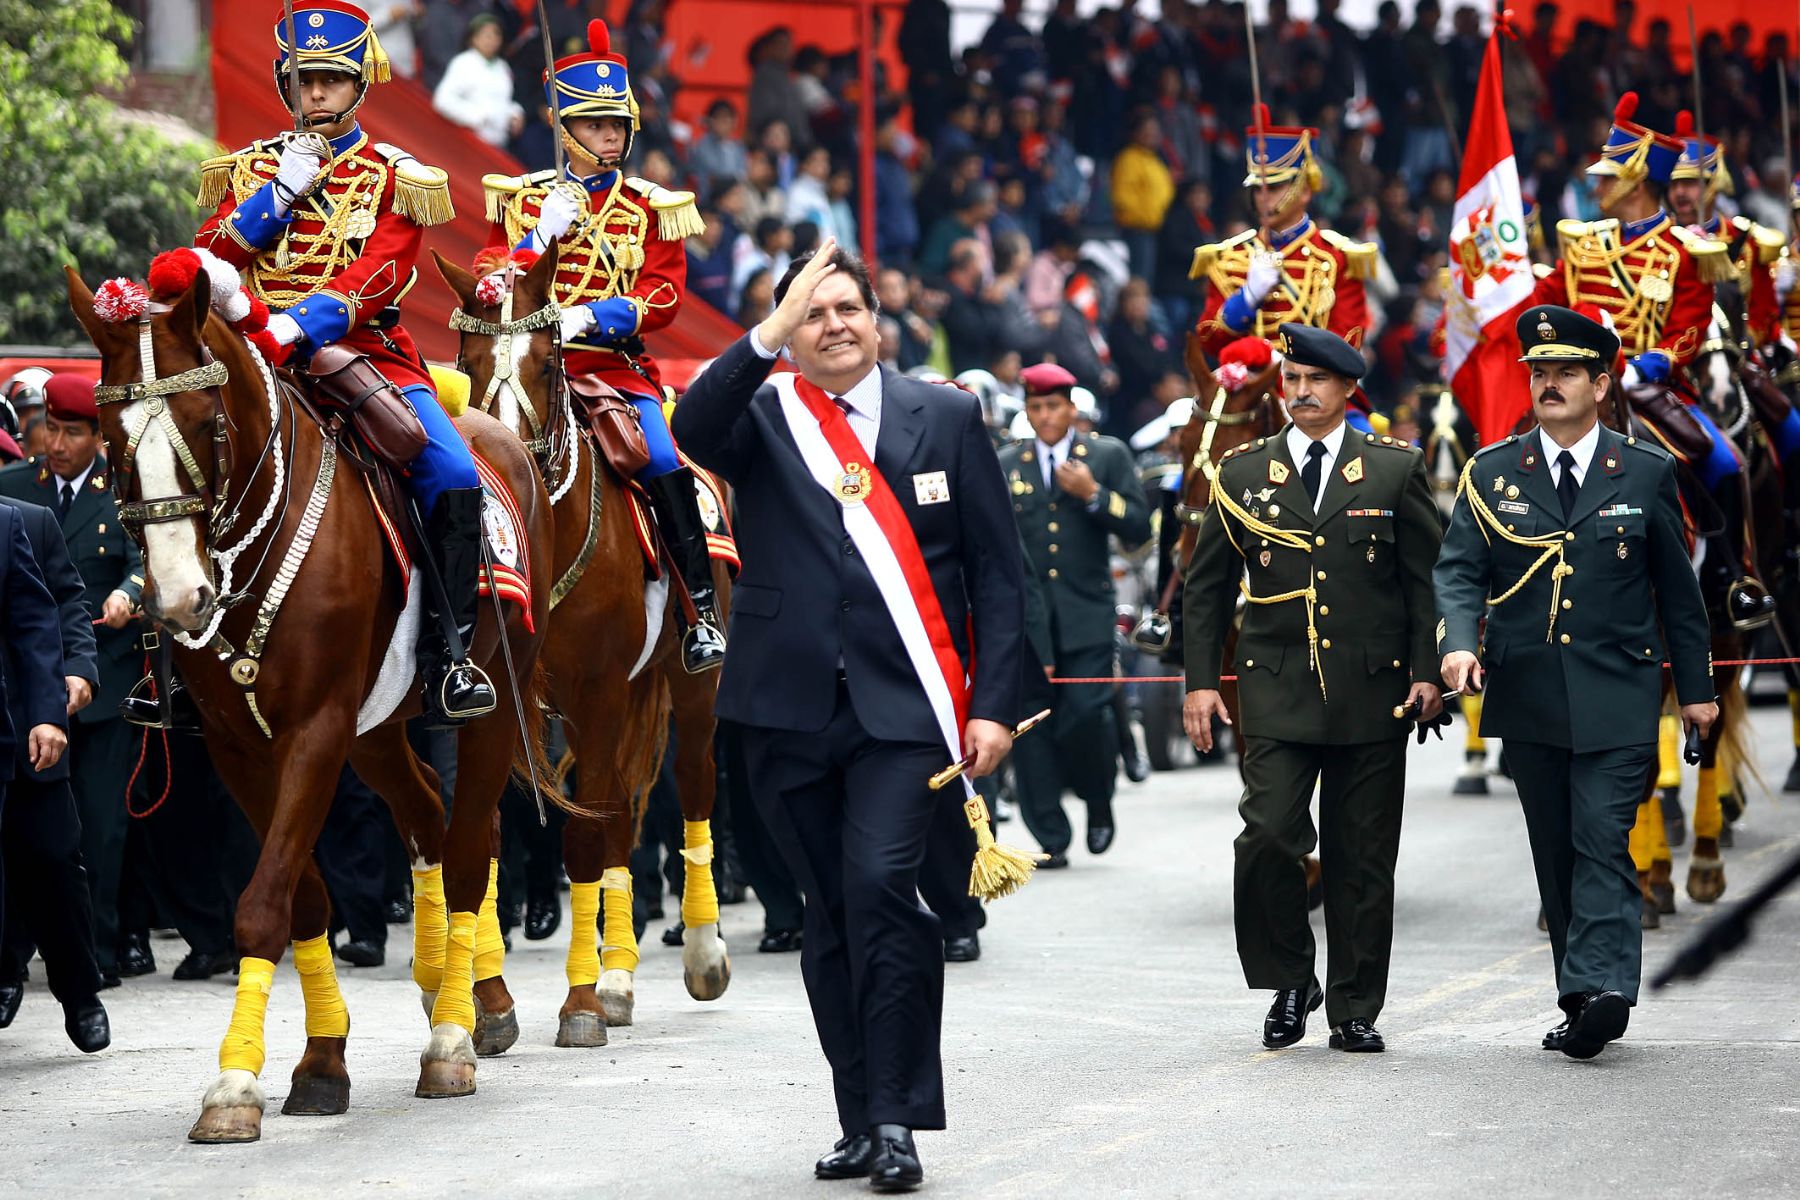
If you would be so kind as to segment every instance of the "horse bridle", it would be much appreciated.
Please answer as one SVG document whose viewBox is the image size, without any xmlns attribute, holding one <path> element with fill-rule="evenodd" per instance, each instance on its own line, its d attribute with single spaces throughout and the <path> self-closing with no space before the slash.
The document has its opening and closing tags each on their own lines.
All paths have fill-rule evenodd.
<svg viewBox="0 0 1800 1200">
<path fill-rule="evenodd" d="M 1266 395 L 1253 408 L 1240 412 L 1225 412 L 1224 406 L 1230 396 L 1227 389 L 1221 385 L 1216 391 L 1208 411 L 1200 414 L 1204 422 L 1201 441 L 1187 469 L 1201 471 L 1210 487 L 1216 475 L 1217 465 L 1212 461 L 1211 451 L 1216 432 L 1222 426 L 1238 426 L 1264 421 L 1269 407 Z M 1205 506 L 1191 507 L 1183 501 L 1176 504 L 1175 514 L 1182 523 L 1197 525 L 1204 515 Z"/>
<path fill-rule="evenodd" d="M 543 463 L 551 453 L 552 444 L 518 376 L 518 365 L 512 354 L 512 338 L 517 334 L 528 333 L 560 325 L 561 308 L 552 298 L 535 311 L 519 319 L 513 319 L 514 290 L 511 277 L 517 274 L 517 267 L 508 267 L 508 288 L 500 300 L 500 321 L 490 322 L 476 318 L 459 307 L 452 312 L 449 323 L 451 330 L 489 337 L 495 339 L 495 367 L 482 396 L 475 407 L 490 414 L 503 386 L 510 388 L 524 413 L 531 436 L 526 441 L 526 448 Z M 558 336 L 552 364 L 554 378 L 560 380 L 561 340 Z M 459 350 L 458 369 L 464 368 Z"/>
</svg>

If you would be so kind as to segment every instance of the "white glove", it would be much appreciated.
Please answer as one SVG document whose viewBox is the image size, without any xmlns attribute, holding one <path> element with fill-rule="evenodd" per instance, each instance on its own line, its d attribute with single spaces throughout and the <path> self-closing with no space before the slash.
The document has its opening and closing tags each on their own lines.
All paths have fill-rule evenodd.
<svg viewBox="0 0 1800 1200">
<path fill-rule="evenodd" d="M 294 138 L 285 145 L 279 162 L 276 179 L 275 201 L 278 215 L 285 217 L 293 204 L 314 190 L 321 180 L 324 160 L 300 140 Z"/>
<path fill-rule="evenodd" d="M 579 304 L 563 310 L 560 315 L 562 341 L 567 342 L 592 329 L 597 323 L 596 314 L 588 304 Z"/>
<path fill-rule="evenodd" d="M 536 230 L 540 241 L 545 244 L 558 240 L 567 232 L 581 212 L 581 206 L 565 189 L 555 188 L 550 191 L 542 203 Z"/>
<path fill-rule="evenodd" d="M 304 336 L 301 328 L 295 320 L 284 312 L 270 315 L 267 330 L 277 343 L 284 346 L 292 346 Z"/>
<path fill-rule="evenodd" d="M 1620 380 L 1621 388 L 1628 394 L 1635 392 L 1643 385 L 1643 381 L 1635 366 L 1628 361 L 1623 370 Z"/>
<path fill-rule="evenodd" d="M 1279 259 L 1272 255 L 1258 254 L 1252 256 L 1247 272 L 1243 290 L 1251 301 L 1259 306 L 1275 288 L 1279 282 L 1281 274 Z"/>
<path fill-rule="evenodd" d="M 1777 263 L 1774 275 L 1774 285 L 1778 298 L 1784 302 L 1789 294 L 1794 290 L 1796 282 L 1800 282 L 1800 272 L 1797 268 L 1793 259 L 1784 255 Z"/>
</svg>

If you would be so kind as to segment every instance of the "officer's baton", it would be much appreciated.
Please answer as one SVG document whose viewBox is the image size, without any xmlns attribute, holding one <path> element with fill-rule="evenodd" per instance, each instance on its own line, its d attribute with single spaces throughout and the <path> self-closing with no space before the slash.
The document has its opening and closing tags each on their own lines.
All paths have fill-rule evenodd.
<svg viewBox="0 0 1800 1200">
<path fill-rule="evenodd" d="M 974 764 L 975 756 L 970 755 L 957 762 L 950 765 L 931 777 L 928 782 L 929 788 L 934 791 L 939 790 L 968 770 Z M 1051 715 L 1051 709 L 1045 709 L 1023 721 L 1011 730 L 1011 736 L 1017 738 L 1040 723 Z"/>
</svg>

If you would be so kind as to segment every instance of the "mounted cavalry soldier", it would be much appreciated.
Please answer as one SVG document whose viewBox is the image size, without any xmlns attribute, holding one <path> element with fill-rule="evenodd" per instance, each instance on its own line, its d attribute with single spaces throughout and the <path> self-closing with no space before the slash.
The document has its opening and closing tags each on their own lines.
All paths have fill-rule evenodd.
<svg viewBox="0 0 1800 1200">
<path fill-rule="evenodd" d="M 327 347 L 342 348 L 361 362 L 313 361 L 323 390 L 342 380 L 357 390 L 341 402 L 354 406 L 369 388 L 395 388 L 423 430 L 426 447 L 398 473 L 419 513 L 427 616 L 421 626 L 420 655 L 428 713 L 440 725 L 457 725 L 494 709 L 495 693 L 485 673 L 467 659 L 476 619 L 483 495 L 470 452 L 437 400 L 428 370 L 400 321 L 399 304 L 417 276 L 413 268 L 425 228 L 453 217 L 445 173 L 391 144 L 371 142 L 354 117 L 372 83 L 388 81 L 390 67 L 366 13 L 343 0 L 297 0 L 291 13 L 299 52 L 291 62 L 288 19 L 276 22 L 279 53 L 272 66 L 277 89 L 295 117 L 296 130 L 204 163 L 198 202 L 217 211 L 201 226 L 194 247 L 237 268 L 251 297 L 269 307 L 268 332 L 302 364 Z"/>
<path fill-rule="evenodd" d="M 707 531 L 692 470 L 680 459 L 663 410 L 664 390 L 656 362 L 645 352 L 643 335 L 671 324 L 685 296 L 685 239 L 703 230 L 693 195 L 621 173 L 640 123 L 625 58 L 612 52 L 606 24 L 589 22 L 590 52 L 559 59 L 545 85 L 563 125 L 558 131 L 569 158 L 562 181 L 550 170 L 522 177 L 486 176 L 491 247 L 539 253 L 555 242 L 559 258 L 552 297 L 561 308 L 564 363 L 570 377 L 593 376 L 633 402 L 651 459 L 635 478 L 646 488 L 693 602 L 695 617 L 683 641 L 684 667 L 693 674 L 721 664 L 726 646 L 717 613 Z"/>
<path fill-rule="evenodd" d="M 1723 160 L 1724 151 L 1718 140 L 1697 132 L 1691 112 L 1683 109 L 1677 116 L 1676 137 L 1684 146 L 1672 170 L 1667 191 L 1667 208 L 1676 224 L 1725 247 L 1731 276 L 1720 279 L 1717 298 L 1727 317 L 1741 325 L 1747 314 L 1773 313 L 1775 298 L 1773 265 L 1780 261 L 1787 237 L 1781 232 L 1758 224 L 1743 216 L 1726 217 L 1716 211 L 1717 197 L 1732 194 L 1733 185 Z M 1734 330 L 1722 327 L 1720 333 L 1728 337 Z"/>
</svg>

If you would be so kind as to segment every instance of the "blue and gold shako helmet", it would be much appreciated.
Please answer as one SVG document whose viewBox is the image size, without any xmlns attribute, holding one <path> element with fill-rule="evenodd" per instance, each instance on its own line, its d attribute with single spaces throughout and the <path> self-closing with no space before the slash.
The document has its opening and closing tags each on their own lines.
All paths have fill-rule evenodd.
<svg viewBox="0 0 1800 1200">
<path fill-rule="evenodd" d="M 389 60 L 380 44 L 366 11 L 343 0 L 295 0 L 293 11 L 300 71 L 334 71 L 358 80 L 358 106 L 370 82 L 387 82 L 391 76 Z M 290 50 L 286 15 L 283 11 L 277 18 L 274 31 L 278 52 L 273 65 L 274 80 L 285 103 L 291 105 L 288 56 Z"/>
<path fill-rule="evenodd" d="M 631 88 L 627 61 L 623 56 L 612 51 L 609 32 L 604 20 L 592 20 L 588 24 L 589 52 L 557 59 L 553 73 L 546 71 L 546 102 L 560 106 L 561 118 L 614 116 L 626 120 L 628 129 L 622 160 L 629 155 L 632 137 L 639 128 L 639 109 Z"/>
<path fill-rule="evenodd" d="M 1311 190 L 1317 191 L 1322 187 L 1323 175 L 1314 155 L 1313 146 L 1319 130 L 1307 127 L 1280 127 L 1271 125 L 1268 107 L 1260 104 L 1253 115 L 1253 124 L 1245 129 L 1247 172 L 1244 187 L 1279 186 L 1301 178 Z"/>
<path fill-rule="evenodd" d="M 1630 185 L 1646 179 L 1658 183 L 1667 183 L 1684 147 L 1681 141 L 1638 124 L 1633 119 L 1640 100 L 1636 92 L 1625 92 L 1616 105 L 1613 123 L 1598 160 L 1587 168 L 1587 174 L 1598 176 L 1616 176 Z"/>
<path fill-rule="evenodd" d="M 1683 148 L 1670 174 L 1670 180 L 1696 179 L 1704 182 L 1706 196 L 1710 198 L 1720 193 L 1731 194 L 1733 189 L 1729 172 L 1724 169 L 1722 148 L 1719 139 L 1701 136 L 1696 130 L 1693 115 L 1689 110 L 1681 110 L 1677 116 L 1675 137 L 1682 143 Z"/>
</svg>

